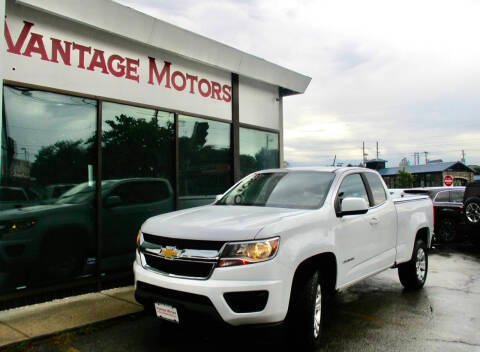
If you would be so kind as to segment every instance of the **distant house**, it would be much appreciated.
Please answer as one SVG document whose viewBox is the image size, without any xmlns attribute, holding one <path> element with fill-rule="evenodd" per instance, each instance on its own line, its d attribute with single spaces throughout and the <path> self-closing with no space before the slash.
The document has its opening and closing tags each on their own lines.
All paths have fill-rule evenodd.
<svg viewBox="0 0 480 352">
<path fill-rule="evenodd" d="M 448 175 L 453 176 L 455 186 L 465 185 L 474 180 L 474 170 L 467 166 L 461 162 L 432 162 L 421 165 L 408 165 L 404 167 L 385 168 L 386 161 L 382 159 L 374 159 L 366 162 L 366 166 L 376 170 L 381 174 L 386 183 L 389 188 L 395 188 L 400 187 L 397 181 L 398 172 L 403 169 L 414 176 L 415 179 L 413 187 L 428 187 L 443 186 L 444 177 Z"/>
</svg>

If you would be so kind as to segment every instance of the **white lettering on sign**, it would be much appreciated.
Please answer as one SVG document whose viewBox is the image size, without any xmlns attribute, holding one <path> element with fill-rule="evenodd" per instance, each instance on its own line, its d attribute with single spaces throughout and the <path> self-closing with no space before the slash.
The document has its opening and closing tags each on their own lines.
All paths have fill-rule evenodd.
<svg viewBox="0 0 480 352">
<path fill-rule="evenodd" d="M 449 187 L 453 186 L 454 180 L 452 176 L 448 175 L 447 174 L 444 178 L 444 185 L 448 187 Z"/>
<path fill-rule="evenodd" d="M 104 51 L 97 48 L 65 40 L 50 37 L 51 50 L 47 52 L 44 36 L 31 30 L 34 26 L 33 22 L 23 21 L 24 25 L 15 42 L 9 29 L 7 21 L 5 21 L 4 37 L 6 41 L 8 53 L 27 57 L 38 56 L 41 60 L 68 66 L 74 66 L 79 69 L 94 71 L 120 78 L 141 82 L 141 78 L 138 72 L 142 63 L 140 59 L 134 59 L 116 54 L 106 55 Z M 229 103 L 231 99 L 231 86 L 226 84 L 222 85 L 218 82 L 184 72 L 174 70 L 172 63 L 165 61 L 157 66 L 157 60 L 153 57 L 148 57 L 148 84 L 155 85 L 168 89 L 173 89 L 180 92 L 187 91 L 191 94 L 198 94 L 202 97 Z"/>
</svg>

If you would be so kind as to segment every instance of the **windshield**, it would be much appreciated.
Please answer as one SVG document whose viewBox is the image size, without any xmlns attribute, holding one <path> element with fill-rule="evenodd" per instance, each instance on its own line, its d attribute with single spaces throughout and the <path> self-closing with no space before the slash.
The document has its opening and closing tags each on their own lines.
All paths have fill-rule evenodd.
<svg viewBox="0 0 480 352">
<path fill-rule="evenodd" d="M 96 188 L 94 183 L 90 185 L 86 182 L 78 185 L 72 188 L 68 191 L 64 193 L 57 199 L 56 204 L 79 204 L 87 202 L 91 200 L 95 195 L 95 190 Z"/>
<path fill-rule="evenodd" d="M 94 199 L 96 189 L 95 182 L 84 182 L 72 188 L 66 192 L 61 195 L 55 202 L 55 204 L 79 204 L 86 203 Z M 118 180 L 103 180 L 102 183 L 102 192 L 103 194 L 107 192 L 116 184 L 118 184 Z"/>
<path fill-rule="evenodd" d="M 215 204 L 220 205 L 259 206 L 288 208 L 303 209 L 313 209 L 320 208 L 323 204 L 335 174 L 327 172 L 296 171 L 294 172 L 282 172 L 260 173 L 253 174 L 247 177 Z"/>
</svg>

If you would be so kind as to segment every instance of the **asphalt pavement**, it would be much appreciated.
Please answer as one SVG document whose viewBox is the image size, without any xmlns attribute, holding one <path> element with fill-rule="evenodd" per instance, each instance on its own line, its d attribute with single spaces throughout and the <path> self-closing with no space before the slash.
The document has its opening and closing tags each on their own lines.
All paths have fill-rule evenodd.
<svg viewBox="0 0 480 352">
<path fill-rule="evenodd" d="M 396 269 L 389 270 L 338 293 L 330 302 L 323 334 L 323 343 L 317 351 L 480 351 L 480 250 L 467 245 L 439 247 L 433 250 L 430 256 L 429 274 L 425 288 L 419 291 L 405 291 L 399 283 Z M 224 329 L 200 323 L 184 329 L 143 314 L 136 314 L 55 335 L 47 339 L 10 346 L 9 351 L 117 351 L 208 351 L 286 350 L 288 336 L 282 328 L 260 329 Z M 293 346 L 287 350 L 297 351 Z"/>
</svg>

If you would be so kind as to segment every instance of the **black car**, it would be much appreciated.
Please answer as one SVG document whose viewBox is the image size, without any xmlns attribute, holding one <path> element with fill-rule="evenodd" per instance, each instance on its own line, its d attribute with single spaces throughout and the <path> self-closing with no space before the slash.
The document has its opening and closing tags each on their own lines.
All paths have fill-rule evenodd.
<svg viewBox="0 0 480 352">
<path fill-rule="evenodd" d="M 480 181 L 475 181 L 467 184 L 464 195 L 463 202 L 465 210 L 465 217 L 466 221 L 470 228 L 469 233 L 472 241 L 480 245 L 480 192 Z"/>
<path fill-rule="evenodd" d="M 435 239 L 440 242 L 452 242 L 457 238 L 460 233 L 464 232 L 466 227 L 463 201 L 464 197 L 465 187 L 431 187 L 427 188 L 422 188 L 408 189 L 404 190 L 404 194 L 423 194 L 427 195 L 432 199 L 434 207 L 435 225 L 434 229 L 435 235 Z"/>
</svg>

